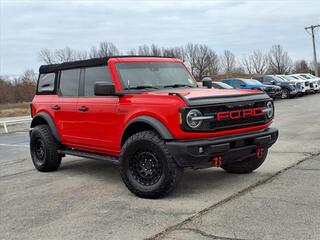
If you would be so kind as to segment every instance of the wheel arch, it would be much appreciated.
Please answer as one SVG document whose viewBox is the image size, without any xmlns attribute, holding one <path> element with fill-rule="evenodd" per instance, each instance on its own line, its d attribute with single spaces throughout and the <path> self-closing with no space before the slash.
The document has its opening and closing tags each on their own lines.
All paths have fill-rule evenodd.
<svg viewBox="0 0 320 240">
<path fill-rule="evenodd" d="M 61 139 L 59 135 L 55 124 L 52 118 L 49 114 L 45 113 L 39 113 L 32 119 L 30 127 L 33 128 L 39 125 L 44 124 L 48 125 L 52 134 L 56 140 L 60 143 L 61 143 Z"/>
<path fill-rule="evenodd" d="M 129 137 L 138 132 L 146 130 L 153 130 L 157 132 L 162 138 L 166 140 L 170 140 L 174 139 L 174 138 L 170 132 L 164 124 L 160 121 L 152 117 L 148 116 L 140 116 L 130 121 L 126 126 L 121 136 L 121 147 Z"/>
</svg>

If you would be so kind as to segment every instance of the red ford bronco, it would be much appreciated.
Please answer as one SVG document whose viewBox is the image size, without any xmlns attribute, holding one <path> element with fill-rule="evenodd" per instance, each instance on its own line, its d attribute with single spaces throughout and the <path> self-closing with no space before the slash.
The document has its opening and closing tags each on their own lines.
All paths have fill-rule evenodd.
<svg viewBox="0 0 320 240">
<path fill-rule="evenodd" d="M 272 100 L 264 93 L 257 90 L 244 90 L 199 88 L 195 80 L 183 63 L 179 59 L 157 57 L 119 56 L 41 66 L 36 93 L 31 105 L 32 120 L 30 135 L 30 150 L 34 165 L 40 171 L 54 171 L 59 167 L 62 157 L 69 155 L 109 161 L 120 165 L 120 173 L 125 184 L 131 192 L 142 198 L 157 198 L 168 194 L 177 185 L 185 167 L 196 169 L 212 167 L 220 167 L 230 173 L 249 173 L 258 168 L 265 160 L 269 147 L 277 141 L 278 130 L 270 127 L 274 114 L 274 106 Z"/>
</svg>

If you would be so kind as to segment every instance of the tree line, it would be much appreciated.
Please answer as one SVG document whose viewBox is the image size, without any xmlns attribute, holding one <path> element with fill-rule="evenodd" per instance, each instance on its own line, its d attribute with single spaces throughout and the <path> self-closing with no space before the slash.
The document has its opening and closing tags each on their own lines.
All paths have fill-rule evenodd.
<svg viewBox="0 0 320 240">
<path fill-rule="evenodd" d="M 248 54 L 238 58 L 229 50 L 224 50 L 222 54 L 218 55 L 214 50 L 207 45 L 203 44 L 199 44 L 189 43 L 184 46 L 170 47 L 161 47 L 155 44 L 147 45 L 141 45 L 126 52 L 121 52 L 112 42 L 102 42 L 97 45 L 92 47 L 88 50 L 77 50 L 67 47 L 53 50 L 47 49 L 43 49 L 38 53 L 38 57 L 41 62 L 47 64 L 53 64 L 87 59 L 120 55 L 133 55 L 156 56 L 173 57 L 178 58 L 185 62 L 198 81 L 208 76 L 214 79 L 220 79 L 225 76 L 242 77 L 250 77 L 254 75 L 273 74 L 283 74 L 308 72 L 313 73 L 308 64 L 305 60 L 294 61 L 284 49 L 281 45 L 272 45 L 268 52 L 257 49 Z M 37 76 L 33 70 L 27 70 L 19 77 L 13 79 L 6 76 L 0 76 L 0 104 L 5 103 L 12 103 L 30 101 L 34 95 Z"/>
<path fill-rule="evenodd" d="M 44 49 L 39 52 L 39 59 L 44 63 L 49 64 L 101 57 L 114 56 L 123 54 L 132 55 L 157 56 L 174 57 L 183 60 L 189 67 L 194 76 L 199 80 L 207 76 L 214 77 L 215 75 L 222 74 L 238 73 L 252 75 L 275 74 L 286 74 L 298 72 L 312 72 L 308 64 L 305 60 L 293 61 L 286 50 L 280 45 L 273 45 L 268 52 L 264 52 L 258 49 L 253 51 L 247 55 L 237 58 L 230 50 L 226 50 L 220 55 L 207 45 L 203 44 L 199 44 L 189 43 L 184 46 L 170 47 L 161 47 L 155 44 L 147 45 L 142 45 L 123 53 L 112 43 L 108 42 L 101 42 L 97 47 L 93 47 L 87 51 L 80 51 L 72 49 L 68 47 L 54 50 Z"/>
<path fill-rule="evenodd" d="M 25 102 L 30 102 L 32 99 L 34 95 L 35 91 L 35 87 L 37 79 L 36 73 L 32 70 L 27 70 L 19 77 L 10 78 L 7 76 L 0 76 L 0 104 L 16 103 Z"/>
</svg>

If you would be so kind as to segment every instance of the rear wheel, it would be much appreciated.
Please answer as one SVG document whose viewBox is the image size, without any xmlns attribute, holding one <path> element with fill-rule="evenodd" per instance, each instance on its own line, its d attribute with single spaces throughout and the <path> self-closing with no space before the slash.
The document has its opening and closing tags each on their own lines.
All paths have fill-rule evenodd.
<svg viewBox="0 0 320 240">
<path fill-rule="evenodd" d="M 33 163 L 37 170 L 44 172 L 54 171 L 54 170 L 58 169 L 61 163 L 62 155 L 57 153 L 59 145 L 52 135 L 48 125 L 38 125 L 32 130 L 30 140 L 30 150 Z"/>
<path fill-rule="evenodd" d="M 242 160 L 240 161 L 236 161 L 236 160 L 227 164 L 222 164 L 221 167 L 222 168 L 227 172 L 230 173 L 245 174 L 250 173 L 260 167 L 266 158 L 268 153 L 268 149 L 265 149 L 263 152 L 261 157 L 259 159 L 257 156 L 253 156 Z"/>
<path fill-rule="evenodd" d="M 129 190 L 136 195 L 143 198 L 158 198 L 168 194 L 173 190 L 178 183 L 183 173 L 183 168 L 178 167 L 170 154 L 163 140 L 155 131 L 143 131 L 130 136 L 122 148 L 120 159 L 120 171 L 122 179 Z"/>
</svg>

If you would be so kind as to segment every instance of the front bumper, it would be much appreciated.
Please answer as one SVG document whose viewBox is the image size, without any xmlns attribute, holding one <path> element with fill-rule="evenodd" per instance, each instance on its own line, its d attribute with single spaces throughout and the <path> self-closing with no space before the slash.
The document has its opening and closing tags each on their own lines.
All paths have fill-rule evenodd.
<svg viewBox="0 0 320 240">
<path fill-rule="evenodd" d="M 216 138 L 199 140 L 178 140 L 166 142 L 167 147 L 178 165 L 182 167 L 191 167 L 197 169 L 202 168 L 206 168 L 214 166 L 213 159 L 215 157 L 221 157 L 221 163 L 224 164 L 231 161 L 235 161 L 249 157 L 254 156 L 258 148 L 269 148 L 277 141 L 278 135 L 278 130 L 274 128 L 269 128 L 265 130 L 256 132 Z"/>
<path fill-rule="evenodd" d="M 298 92 L 295 88 L 294 90 L 292 90 L 289 92 L 290 96 L 294 96 L 298 94 Z"/>
</svg>

